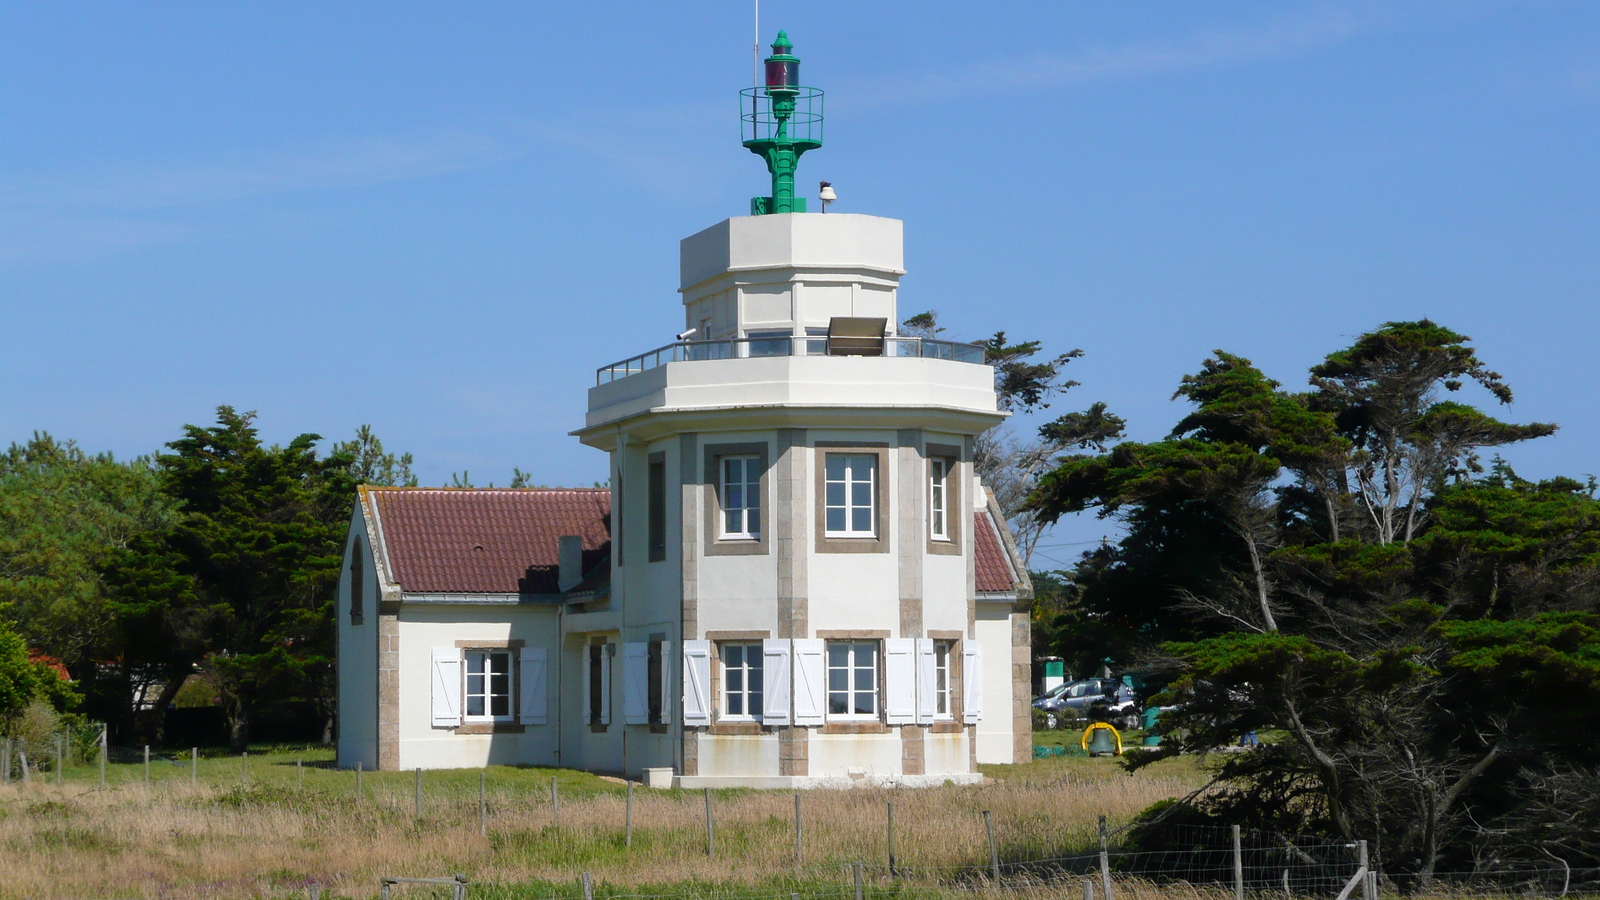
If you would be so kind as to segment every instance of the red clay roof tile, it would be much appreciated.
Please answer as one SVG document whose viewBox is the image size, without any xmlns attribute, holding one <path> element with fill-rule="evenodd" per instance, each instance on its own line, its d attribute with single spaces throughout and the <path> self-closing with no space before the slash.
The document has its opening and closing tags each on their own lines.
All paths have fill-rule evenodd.
<svg viewBox="0 0 1600 900">
<path fill-rule="evenodd" d="M 559 538 L 565 534 L 583 537 L 583 571 L 589 573 L 608 559 L 610 551 L 610 491 L 606 489 L 451 489 L 367 488 L 377 510 L 392 577 L 406 592 L 447 593 L 558 594 Z"/>
<path fill-rule="evenodd" d="M 1018 589 L 1007 558 L 1007 552 L 996 529 L 996 525 L 987 513 L 977 511 L 974 515 L 975 553 L 975 590 L 980 593 L 1002 593 Z"/>
</svg>

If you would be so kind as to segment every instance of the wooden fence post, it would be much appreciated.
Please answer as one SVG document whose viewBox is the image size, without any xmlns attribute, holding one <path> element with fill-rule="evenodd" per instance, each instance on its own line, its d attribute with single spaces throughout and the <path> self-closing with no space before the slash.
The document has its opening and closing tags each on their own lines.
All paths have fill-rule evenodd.
<svg viewBox="0 0 1600 900">
<path fill-rule="evenodd" d="M 99 785 L 103 790 L 106 786 L 106 771 L 108 751 L 108 723 L 102 726 L 102 733 L 99 740 Z"/>
<path fill-rule="evenodd" d="M 1238 824 L 1231 827 L 1234 888 L 1235 900 L 1244 900 L 1244 881 L 1243 870 L 1241 829 Z"/>
<path fill-rule="evenodd" d="M 150 748 L 148 744 L 143 745 L 143 758 L 144 784 L 148 787 L 150 783 Z"/>
<path fill-rule="evenodd" d="M 1093 880 L 1086 880 L 1084 883 L 1084 900 L 1095 900 L 1094 893 Z"/>
<path fill-rule="evenodd" d="M 243 751 L 241 761 L 241 784 L 248 785 L 249 781 L 248 766 L 249 756 L 248 751 Z"/>
<path fill-rule="evenodd" d="M 801 795 L 797 792 L 794 796 L 794 844 L 795 864 L 798 869 L 803 863 L 803 835 L 801 801 Z"/>
<path fill-rule="evenodd" d="M 414 806 L 414 816 L 419 819 L 422 815 L 422 771 L 421 767 L 415 767 L 414 790 L 415 799 Z"/>
<path fill-rule="evenodd" d="M 60 787 L 63 783 L 63 747 L 64 741 L 63 736 L 59 734 L 55 736 L 55 766 L 56 784 Z"/>
<path fill-rule="evenodd" d="M 1000 878 L 999 862 L 992 824 L 991 814 L 989 810 L 982 811 L 987 838 L 990 856 L 991 879 L 997 883 Z"/>
<path fill-rule="evenodd" d="M 583 871 L 581 877 L 583 900 L 593 900 L 593 893 L 591 876 L 588 871 Z"/>
<path fill-rule="evenodd" d="M 628 781 L 626 790 L 625 813 L 625 849 L 631 849 L 632 825 L 632 808 L 633 802 L 634 782 Z"/>
<path fill-rule="evenodd" d="M 891 879 L 895 878 L 896 868 L 894 833 L 895 818 L 893 801 L 888 801 L 887 806 L 887 859 L 889 875 Z"/>
<path fill-rule="evenodd" d="M 557 777 L 552 775 L 550 787 L 550 797 L 552 810 L 553 822 L 555 826 L 559 827 L 559 799 L 557 783 Z"/>
<path fill-rule="evenodd" d="M 487 814 L 486 791 L 486 770 L 480 770 L 480 777 L 479 804 L 480 835 L 487 837 Z"/>
<path fill-rule="evenodd" d="M 9 784 L 11 777 L 12 753 L 12 739 L 6 737 L 0 744 L 3 749 L 3 759 L 0 759 L 0 784 Z"/>
<path fill-rule="evenodd" d="M 355 772 L 355 799 L 359 803 L 362 793 L 362 785 L 363 761 L 357 761 Z"/>
<path fill-rule="evenodd" d="M 191 747 L 191 785 L 197 784 L 198 776 L 198 762 L 199 756 L 198 751 L 198 747 Z"/>
<path fill-rule="evenodd" d="M 1368 842 L 1361 839 L 1358 844 L 1359 867 L 1365 873 L 1361 884 L 1363 900 L 1376 900 L 1375 894 L 1373 890 L 1373 880 L 1370 876 L 1371 871 L 1370 866 L 1368 848 Z"/>
<path fill-rule="evenodd" d="M 863 883 L 862 864 L 859 860 L 852 864 L 853 868 L 854 892 L 854 896 L 855 900 L 863 900 Z"/>
<path fill-rule="evenodd" d="M 1100 841 L 1099 864 L 1102 884 L 1103 900 L 1113 900 L 1113 895 L 1109 867 L 1108 841 L 1107 818 L 1102 814 L 1099 818 L 1099 837 Z"/>
<path fill-rule="evenodd" d="M 708 786 L 704 791 L 704 796 L 706 823 L 706 851 L 708 857 L 714 858 L 714 827 L 711 790 Z"/>
</svg>

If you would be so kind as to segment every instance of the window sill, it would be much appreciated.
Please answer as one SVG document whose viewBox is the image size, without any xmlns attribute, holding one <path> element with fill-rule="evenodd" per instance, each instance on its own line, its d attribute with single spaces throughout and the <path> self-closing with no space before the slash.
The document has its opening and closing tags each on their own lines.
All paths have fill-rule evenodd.
<svg viewBox="0 0 1600 900">
<path fill-rule="evenodd" d="M 825 539 L 832 540 L 878 540 L 877 533 L 867 532 L 837 532 L 825 531 L 823 535 Z"/>
<path fill-rule="evenodd" d="M 825 735 L 836 734 L 844 735 L 877 734 L 885 734 L 890 733 L 890 728 L 880 721 L 876 720 L 830 720 L 820 728 L 820 733 Z"/>
<path fill-rule="evenodd" d="M 762 723 L 754 720 L 737 720 L 731 721 L 723 720 L 710 725 L 706 732 L 711 735 L 758 735 L 763 733 Z"/>
<path fill-rule="evenodd" d="M 508 721 L 486 722 L 464 722 L 456 729 L 456 733 L 466 735 L 499 734 L 516 734 L 525 733 L 525 726 L 516 722 Z"/>
<path fill-rule="evenodd" d="M 930 734 L 957 734 L 961 733 L 965 730 L 965 726 L 959 722 L 952 719 L 950 720 L 941 720 L 933 722 L 929 727 Z"/>
</svg>

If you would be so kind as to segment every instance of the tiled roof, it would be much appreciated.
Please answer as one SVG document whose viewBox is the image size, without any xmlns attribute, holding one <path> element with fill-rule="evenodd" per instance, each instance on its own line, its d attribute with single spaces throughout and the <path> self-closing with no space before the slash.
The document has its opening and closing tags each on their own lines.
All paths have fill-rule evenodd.
<svg viewBox="0 0 1600 900">
<path fill-rule="evenodd" d="M 446 593 L 557 594 L 559 539 L 566 534 L 583 537 L 583 572 L 588 575 L 610 557 L 610 491 L 605 489 L 452 489 L 366 488 L 377 509 L 391 576 L 405 592 Z"/>
<path fill-rule="evenodd" d="M 975 554 L 975 590 L 979 593 L 1002 593 L 1014 591 L 1017 587 L 1008 558 L 1008 554 L 996 529 L 996 525 L 988 513 L 980 511 L 974 514 Z"/>
</svg>

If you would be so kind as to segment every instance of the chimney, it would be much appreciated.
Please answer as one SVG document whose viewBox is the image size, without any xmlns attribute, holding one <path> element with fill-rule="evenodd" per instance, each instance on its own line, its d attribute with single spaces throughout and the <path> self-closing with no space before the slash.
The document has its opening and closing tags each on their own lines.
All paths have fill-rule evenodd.
<svg viewBox="0 0 1600 900">
<path fill-rule="evenodd" d="M 581 536 L 567 535 L 559 537 L 558 573 L 558 589 L 564 593 L 576 586 L 583 580 L 582 561 L 583 540 Z"/>
</svg>

